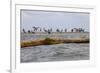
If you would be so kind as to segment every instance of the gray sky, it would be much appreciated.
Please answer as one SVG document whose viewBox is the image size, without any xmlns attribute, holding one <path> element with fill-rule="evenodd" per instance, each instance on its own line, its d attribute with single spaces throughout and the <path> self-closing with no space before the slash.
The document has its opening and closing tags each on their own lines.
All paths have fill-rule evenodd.
<svg viewBox="0 0 100 73">
<path fill-rule="evenodd" d="M 25 30 L 32 29 L 33 26 L 44 28 L 44 27 L 48 29 L 48 28 L 52 28 L 54 32 L 56 28 L 57 29 L 58 28 L 60 29 L 64 28 L 63 29 L 67 28 L 69 32 L 71 30 L 69 29 L 76 28 L 82 28 L 86 30 L 87 31 L 89 31 L 89 14 L 87 13 L 81 13 L 67 12 L 59 12 L 45 11 L 41 11 L 27 10 L 21 10 L 21 31 L 24 27 Z"/>
</svg>

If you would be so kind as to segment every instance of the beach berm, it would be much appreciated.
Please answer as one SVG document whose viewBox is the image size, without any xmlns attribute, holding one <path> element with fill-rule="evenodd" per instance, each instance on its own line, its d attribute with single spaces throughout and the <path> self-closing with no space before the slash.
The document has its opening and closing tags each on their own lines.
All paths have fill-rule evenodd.
<svg viewBox="0 0 100 73">
<path fill-rule="evenodd" d="M 69 39 L 57 38 L 47 38 L 43 39 L 40 39 L 28 41 L 22 41 L 21 44 L 21 48 L 26 47 L 34 46 L 45 45 L 51 45 L 55 44 L 68 43 L 89 43 L 89 39 L 87 38 L 88 39 L 84 38 L 85 39 L 81 38 L 75 38 L 71 39 L 73 38 Z"/>
</svg>

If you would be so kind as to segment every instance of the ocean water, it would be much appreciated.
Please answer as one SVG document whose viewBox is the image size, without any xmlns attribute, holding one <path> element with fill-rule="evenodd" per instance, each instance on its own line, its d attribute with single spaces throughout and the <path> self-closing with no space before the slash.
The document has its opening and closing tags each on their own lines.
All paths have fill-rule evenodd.
<svg viewBox="0 0 100 73">
<path fill-rule="evenodd" d="M 21 63 L 36 62 L 46 62 L 50 61 L 48 62 L 53 61 L 67 61 L 82 60 L 89 60 L 89 43 L 65 43 L 67 44 L 62 44 L 48 45 L 34 46 L 21 48 L 21 56 L 20 54 L 21 58 L 20 56 L 21 60 Z M 53 34 L 49 35 L 45 34 L 41 35 L 37 34 L 39 35 L 35 34 L 23 34 L 21 35 L 21 39 L 22 41 L 27 40 L 31 40 L 43 38 L 48 37 L 52 37 L 67 38 L 78 38 L 84 36 L 89 37 L 89 34 L 87 33 L 79 33 L 73 34 L 69 33 L 71 34 L 65 34 L 57 35 L 59 34 L 51 35 Z"/>
</svg>

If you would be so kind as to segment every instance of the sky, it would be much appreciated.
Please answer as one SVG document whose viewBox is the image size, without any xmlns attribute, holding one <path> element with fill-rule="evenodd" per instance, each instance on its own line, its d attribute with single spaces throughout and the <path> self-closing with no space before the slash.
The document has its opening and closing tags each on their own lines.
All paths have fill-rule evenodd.
<svg viewBox="0 0 100 73">
<path fill-rule="evenodd" d="M 21 10 L 21 31 L 24 27 L 25 30 L 30 30 L 34 29 L 32 28 L 33 26 L 38 27 L 44 28 L 44 26 L 47 30 L 48 29 L 52 28 L 54 32 L 57 28 L 62 29 L 67 29 L 69 31 L 73 28 L 81 28 L 86 29 L 84 30 L 89 32 L 89 13 L 85 13 L 73 12 L 63 12 L 57 11 L 59 12 L 49 11 L 42 11 L 28 10 Z"/>
</svg>

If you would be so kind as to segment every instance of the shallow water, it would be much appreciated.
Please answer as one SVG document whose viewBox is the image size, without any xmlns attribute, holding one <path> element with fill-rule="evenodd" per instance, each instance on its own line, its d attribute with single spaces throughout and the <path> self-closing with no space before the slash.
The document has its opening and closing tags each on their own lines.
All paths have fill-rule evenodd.
<svg viewBox="0 0 100 73">
<path fill-rule="evenodd" d="M 74 44 L 64 44 L 50 45 L 45 45 L 47 46 L 43 45 L 41 46 L 27 47 L 21 49 L 21 62 L 39 62 L 54 61 L 59 61 L 74 60 L 88 60 L 89 58 L 89 44 L 78 44 L 72 43 Z"/>
<path fill-rule="evenodd" d="M 71 60 L 69 61 L 76 60 L 89 60 L 89 43 L 77 43 L 79 44 L 75 43 L 65 43 L 67 44 L 62 44 L 50 45 L 46 45 L 36 46 L 21 48 L 21 61 L 22 63 L 26 62 L 24 63 L 29 62 L 41 62 L 56 61 L 67 61 Z M 21 36 L 21 40 L 27 40 L 36 39 L 41 37 L 41 38 L 47 35 L 35 35 L 31 34 L 29 35 L 23 34 L 25 35 Z M 68 37 L 71 38 L 75 38 L 79 37 L 83 35 L 86 35 L 86 33 L 84 34 L 76 34 L 78 35 L 73 34 L 67 35 L 68 34 L 64 35 L 64 34 L 57 36 L 59 35 L 52 36 L 54 35 L 49 35 L 49 37 L 60 37 L 58 36 L 65 38 L 63 37 L 68 38 Z"/>
<path fill-rule="evenodd" d="M 54 38 L 58 37 L 56 38 L 76 38 L 82 37 L 86 36 L 84 37 L 89 37 L 89 33 L 69 33 L 65 34 L 67 33 L 57 34 L 48 34 L 50 35 L 46 34 L 23 34 L 25 33 L 21 34 L 21 38 L 22 42 L 24 40 L 31 40 L 43 38 L 49 37 L 49 38 L 53 37 Z"/>
</svg>

